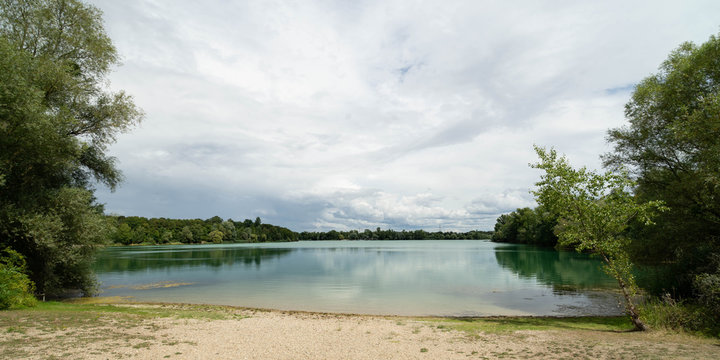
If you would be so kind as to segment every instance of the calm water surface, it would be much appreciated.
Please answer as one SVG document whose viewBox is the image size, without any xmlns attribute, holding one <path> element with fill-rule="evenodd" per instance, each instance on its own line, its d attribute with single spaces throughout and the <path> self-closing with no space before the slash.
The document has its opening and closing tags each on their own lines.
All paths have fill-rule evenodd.
<svg viewBox="0 0 720 360">
<path fill-rule="evenodd" d="M 616 295 L 609 291 L 616 284 L 600 270 L 600 262 L 585 255 L 572 252 L 561 252 L 524 245 L 497 244 L 487 241 L 440 241 L 330 241 L 252 244 L 113 247 L 103 250 L 95 265 L 103 296 L 128 296 L 137 301 L 149 301 L 221 304 L 274 309 L 377 314 L 466 316 L 497 315 L 601 315 L 621 313 Z"/>
</svg>

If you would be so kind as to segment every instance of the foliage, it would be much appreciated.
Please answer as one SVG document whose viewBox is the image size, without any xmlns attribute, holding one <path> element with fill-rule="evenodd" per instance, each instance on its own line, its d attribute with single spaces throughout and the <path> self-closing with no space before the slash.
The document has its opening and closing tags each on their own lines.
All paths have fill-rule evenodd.
<svg viewBox="0 0 720 360">
<path fill-rule="evenodd" d="M 0 310 L 18 307 L 35 306 L 37 302 L 33 295 L 33 284 L 25 273 L 26 270 L 24 258 L 18 253 L 8 248 L 3 251 L 4 255 L 0 257 Z"/>
<path fill-rule="evenodd" d="M 716 274 L 700 274 L 695 279 L 695 287 L 698 293 L 698 298 L 699 302 L 707 307 L 710 311 L 720 317 L 720 275 Z"/>
<path fill-rule="evenodd" d="M 693 283 L 697 298 L 697 302 L 706 308 L 708 313 L 714 315 L 710 317 L 720 325 L 720 255 L 714 254 L 713 258 L 716 269 L 714 273 L 703 273 L 696 276 Z"/>
<path fill-rule="evenodd" d="M 114 224 L 115 229 L 109 236 L 112 243 L 127 245 L 137 244 L 198 243 L 209 242 L 213 243 L 232 242 L 275 242 L 298 241 L 298 234 L 286 228 L 269 224 L 262 224 L 258 218 L 254 221 L 248 220 L 237 222 L 230 219 L 224 221 L 216 216 L 207 220 L 195 219 L 179 219 L 130 217 L 119 216 L 115 217 L 108 217 L 110 222 Z"/>
<path fill-rule="evenodd" d="M 108 226 L 102 215 L 102 207 L 95 205 L 91 185 L 99 181 L 113 189 L 122 178 L 113 158 L 106 155 L 107 146 L 115 141 L 115 136 L 138 122 L 142 115 L 127 94 L 108 92 L 105 75 L 117 61 L 117 54 L 103 28 L 100 10 L 75 0 L 7 0 L 0 3 L 0 179 L 0 246 L 9 246 L 26 257 L 30 278 L 36 283 L 38 293 L 58 294 L 69 288 L 80 288 L 87 294 L 93 291 L 94 279 L 89 269 L 94 249 L 102 242 Z"/>
<path fill-rule="evenodd" d="M 479 231 L 471 231 L 463 233 L 449 231 L 443 232 L 429 232 L 422 230 L 406 231 L 384 230 L 377 228 L 375 232 L 368 229 L 361 232 L 357 230 L 343 231 L 331 230 L 327 232 L 306 232 L 298 233 L 283 227 L 263 223 L 259 217 L 254 220 L 246 219 L 241 222 L 230 219 L 224 220 L 217 216 L 206 220 L 196 219 L 176 219 L 115 216 L 109 218 L 115 229 L 109 236 L 112 243 L 125 245 L 140 244 L 191 243 L 246 242 L 280 242 L 304 240 L 413 240 L 474 239 L 488 239 L 493 232 Z"/>
<path fill-rule="evenodd" d="M 541 207 L 535 209 L 525 208 L 520 208 L 508 214 L 503 214 L 498 218 L 494 228 L 494 232 L 491 239 L 495 242 L 519 243 L 549 246 L 555 246 L 557 243 L 557 237 L 554 233 L 554 228 L 557 223 L 557 218 L 553 213 Z"/>
<path fill-rule="evenodd" d="M 215 243 L 222 243 L 223 237 L 224 237 L 224 233 L 218 230 L 212 230 L 208 235 L 210 242 Z"/>
<path fill-rule="evenodd" d="M 379 227 L 374 231 L 367 229 L 360 231 L 356 230 L 344 231 L 339 231 L 333 230 L 326 232 L 304 232 L 300 233 L 300 240 L 441 240 L 472 239 L 476 240 L 481 239 L 489 239 L 493 232 L 476 230 L 465 232 L 444 231 L 432 232 L 428 232 L 424 230 L 398 231 L 391 229 L 383 230 Z"/>
<path fill-rule="evenodd" d="M 635 220 L 651 225 L 651 218 L 657 210 L 665 210 L 660 201 L 638 203 L 629 191 L 634 184 L 624 173 L 612 173 L 596 174 L 583 167 L 577 170 L 571 167 L 565 157 L 559 157 L 555 150 L 548 151 L 536 146 L 535 150 L 541 162 L 532 166 L 545 171 L 537 185 L 538 189 L 533 192 L 538 203 L 558 215 L 558 235 L 560 244 L 574 247 L 579 251 L 589 251 L 602 258 L 605 264 L 604 271 L 617 280 L 626 301 L 626 309 L 637 329 L 644 330 L 645 326 L 639 319 L 632 298 L 636 295 L 637 288 L 631 269 L 631 264 L 627 251 L 628 238 L 627 231 L 630 221 Z"/>
<path fill-rule="evenodd" d="M 720 323 L 717 318 L 718 316 L 717 312 L 713 312 L 710 308 L 675 300 L 668 293 L 660 297 L 651 297 L 641 304 L 639 306 L 642 319 L 649 325 L 654 328 L 679 331 L 685 331 L 693 333 L 698 333 L 714 337 L 720 337 Z"/>
<path fill-rule="evenodd" d="M 629 125 L 609 131 L 608 140 L 614 144 L 614 151 L 604 156 L 605 165 L 616 168 L 627 165 L 637 179 L 636 193 L 641 201 L 663 200 L 671 210 L 658 217 L 658 226 L 633 228 L 631 254 L 634 261 L 653 266 L 663 280 L 663 287 L 656 287 L 656 293 L 670 291 L 677 296 L 690 297 L 696 292 L 692 288 L 697 275 L 714 272 L 712 258 L 720 252 L 720 167 L 720 36 L 711 36 L 707 42 L 699 46 L 686 42 L 670 54 L 657 73 L 646 78 L 638 84 L 625 110 Z"/>
</svg>

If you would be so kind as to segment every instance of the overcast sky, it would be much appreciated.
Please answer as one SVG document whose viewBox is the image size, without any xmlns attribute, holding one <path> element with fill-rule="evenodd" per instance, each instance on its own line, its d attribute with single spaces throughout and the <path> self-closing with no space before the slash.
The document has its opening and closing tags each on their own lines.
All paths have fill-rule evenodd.
<svg viewBox="0 0 720 360">
<path fill-rule="evenodd" d="M 104 13 L 106 29 L 122 57 L 122 63 L 110 76 L 112 89 L 124 89 L 147 114 L 141 126 L 120 136 L 109 152 L 118 159 L 126 180 L 115 193 L 101 187 L 96 194 L 109 213 L 150 217 L 255 219 L 300 231 L 312 230 L 381 228 L 443 230 L 491 229 L 499 214 L 535 204 L 529 192 L 540 173 L 527 165 L 536 161 L 532 145 L 553 146 L 577 165 L 600 168 L 599 155 L 611 149 L 605 142 L 606 130 L 625 124 L 623 108 L 637 82 L 656 71 L 660 63 L 683 41 L 703 42 L 720 30 L 720 1 L 358 1 L 267 1 L 93 0 Z"/>
</svg>

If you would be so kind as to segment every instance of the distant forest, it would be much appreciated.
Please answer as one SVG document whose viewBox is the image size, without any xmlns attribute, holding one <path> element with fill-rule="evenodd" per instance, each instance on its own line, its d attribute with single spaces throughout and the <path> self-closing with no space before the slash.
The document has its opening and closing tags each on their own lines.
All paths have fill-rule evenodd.
<svg viewBox="0 0 720 360">
<path fill-rule="evenodd" d="M 112 243 L 125 245 L 142 244 L 170 244 L 177 243 L 190 244 L 213 243 L 237 243 L 282 242 L 305 240 L 433 240 L 456 239 L 490 239 L 492 231 L 446 232 L 429 232 L 422 230 L 405 231 L 383 230 L 378 228 L 374 231 L 367 229 L 363 231 L 353 230 L 349 231 L 307 232 L 298 233 L 286 228 L 269 224 L 263 224 L 259 217 L 254 220 L 235 221 L 231 219 L 225 220 L 217 216 L 205 220 L 199 219 L 178 219 L 111 216 L 110 220 L 114 226 L 110 239 Z"/>
<path fill-rule="evenodd" d="M 490 239 L 493 233 L 492 231 L 481 231 L 475 230 L 467 232 L 455 232 L 451 231 L 441 232 L 428 232 L 423 230 L 401 231 L 396 231 L 391 229 L 383 230 L 379 227 L 374 231 L 367 229 L 363 231 L 354 230 L 348 231 L 339 231 L 333 230 L 326 232 L 303 232 L 299 234 L 301 240 L 428 240 L 473 239 Z"/>
<path fill-rule="evenodd" d="M 179 219 L 132 217 L 117 216 L 110 219 L 114 222 L 115 228 L 110 237 L 111 242 L 124 245 L 141 244 L 160 244 L 179 243 L 190 244 L 236 242 L 286 242 L 299 240 L 298 233 L 283 227 L 267 224 L 262 224 L 259 217 L 254 221 L 247 219 L 243 221 L 224 220 L 217 216 L 205 220 L 197 219 Z"/>
</svg>

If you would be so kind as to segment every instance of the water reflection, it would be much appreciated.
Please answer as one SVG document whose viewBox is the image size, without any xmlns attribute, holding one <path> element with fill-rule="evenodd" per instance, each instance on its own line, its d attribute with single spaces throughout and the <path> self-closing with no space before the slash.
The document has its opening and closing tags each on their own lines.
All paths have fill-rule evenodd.
<svg viewBox="0 0 720 360">
<path fill-rule="evenodd" d="M 260 266 L 263 260 L 280 258 L 289 254 L 294 249 L 245 247 L 237 247 L 233 248 L 221 247 L 181 246 L 153 246 L 146 249 L 135 249 L 124 247 L 109 248 L 100 253 L 93 269 L 98 273 L 128 272 L 154 270 L 170 270 L 174 268 L 201 267 L 217 268 L 223 266 L 231 266 L 237 264 Z"/>
<path fill-rule="evenodd" d="M 570 286 L 581 288 L 597 288 L 607 284 L 608 278 L 598 269 L 599 261 L 574 253 L 561 253 L 519 245 L 500 245 L 485 241 L 338 241 L 261 244 L 131 247 L 105 249 L 99 258 L 95 268 L 106 296 L 132 296 L 139 300 L 223 304 L 275 309 L 406 315 L 558 315 L 603 314 L 614 311 L 595 306 L 607 300 L 590 297 L 589 292 L 562 293 L 552 290 Z"/>
<path fill-rule="evenodd" d="M 523 245 L 503 245 L 495 247 L 495 258 L 500 266 L 513 272 L 522 278 L 535 280 L 542 284 L 553 287 L 555 291 L 564 291 L 580 289 L 606 288 L 614 286 L 613 280 L 601 270 L 600 262 L 588 259 L 588 255 L 567 251 L 556 251 L 552 249 Z"/>
</svg>

